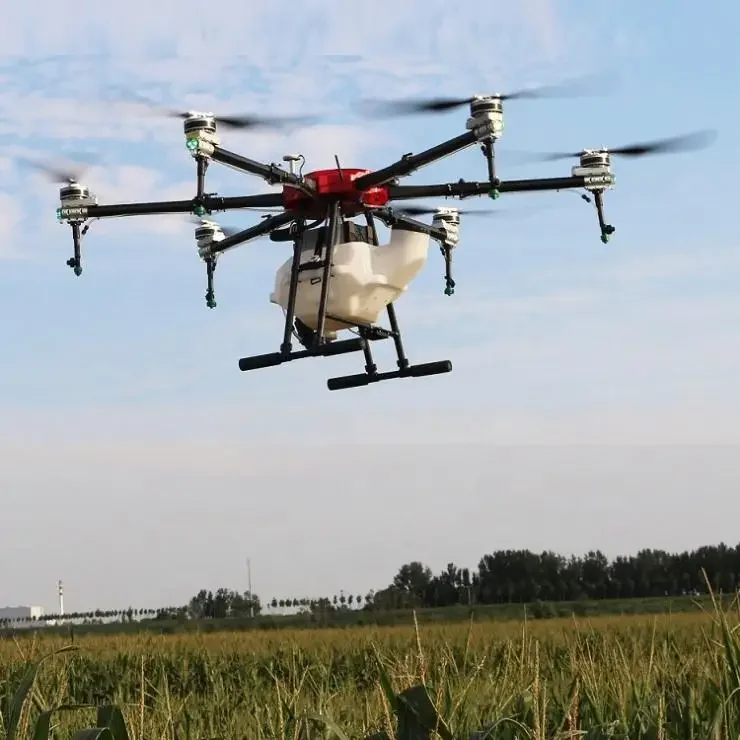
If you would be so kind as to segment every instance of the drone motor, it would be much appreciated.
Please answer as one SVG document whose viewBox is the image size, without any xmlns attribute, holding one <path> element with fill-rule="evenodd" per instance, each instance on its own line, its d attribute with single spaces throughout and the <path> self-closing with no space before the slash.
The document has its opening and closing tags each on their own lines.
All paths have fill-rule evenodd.
<svg viewBox="0 0 740 740">
<path fill-rule="evenodd" d="M 492 138 L 496 139 L 500 136 L 504 129 L 503 106 L 501 99 L 496 96 L 475 96 L 470 103 L 470 116 L 466 123 L 466 128 L 472 131 L 476 131 L 482 128 L 490 128 Z"/>
<path fill-rule="evenodd" d="M 220 142 L 217 132 L 216 119 L 215 115 L 209 112 L 202 112 L 190 111 L 184 119 L 183 127 L 186 139 L 186 146 L 193 157 L 208 157 L 212 154 L 215 147 L 219 146 Z"/>
<path fill-rule="evenodd" d="M 585 188 L 591 190 L 601 190 L 612 189 L 614 185 L 614 178 L 611 168 L 611 158 L 609 152 L 605 149 L 598 149 L 596 150 L 585 150 L 580 154 L 578 166 L 574 166 L 571 171 L 574 177 L 582 177 L 586 178 Z"/>
<path fill-rule="evenodd" d="M 195 237 L 199 254 L 203 258 L 208 257 L 208 247 L 214 243 L 222 241 L 225 237 L 223 230 L 217 223 L 208 220 L 204 220 L 195 228 Z"/>
<path fill-rule="evenodd" d="M 83 206 L 94 205 L 98 202 L 95 197 L 91 192 L 89 188 L 75 181 L 71 181 L 60 188 L 59 194 L 60 202 L 60 208 L 57 213 L 58 218 L 63 221 L 63 214 L 67 220 L 70 214 L 59 212 L 71 209 L 79 209 L 81 220 L 85 217 Z"/>
</svg>

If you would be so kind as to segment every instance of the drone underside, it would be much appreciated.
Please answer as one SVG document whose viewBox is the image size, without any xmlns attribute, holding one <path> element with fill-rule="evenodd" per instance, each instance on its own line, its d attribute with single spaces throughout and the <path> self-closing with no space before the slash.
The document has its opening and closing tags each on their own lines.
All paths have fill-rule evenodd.
<svg viewBox="0 0 740 740">
<path fill-rule="evenodd" d="M 262 236 L 293 244 L 293 256 L 278 271 L 271 301 L 282 307 L 286 315 L 283 336 L 279 351 L 238 360 L 241 371 L 274 366 L 299 358 L 364 352 L 365 372 L 328 380 L 329 390 L 361 386 L 389 378 L 416 377 L 451 372 L 450 361 L 411 365 L 405 353 L 393 303 L 425 264 L 430 240 L 438 242 L 445 261 L 446 295 L 455 292 L 451 273 L 452 253 L 458 242 L 460 210 L 452 208 L 393 210 L 393 201 L 434 197 L 461 198 L 485 195 L 496 200 L 502 193 L 586 189 L 594 199 L 603 243 L 615 231 L 603 218 L 603 193 L 614 186 L 610 155 L 606 148 L 575 153 L 580 163 L 565 177 L 502 181 L 496 176 L 494 146 L 503 131 L 503 100 L 510 96 L 479 96 L 468 100 L 429 103 L 435 111 L 463 103 L 471 107 L 465 133 L 416 155 L 408 154 L 381 170 L 336 168 L 296 174 L 293 163 L 305 159 L 300 155 L 286 155 L 290 171 L 274 164 L 263 164 L 221 148 L 216 125 L 244 126 L 244 118 L 217 119 L 212 113 L 183 113 L 186 145 L 197 164 L 197 191 L 192 200 L 100 205 L 89 189 L 71 178 L 61 189 L 57 218 L 72 227 L 75 252 L 68 265 L 81 275 L 81 240 L 94 220 L 111 217 L 182 213 L 203 219 L 195 229 L 199 257 L 205 262 L 207 275 L 206 305 L 216 307 L 213 280 L 218 257 L 230 249 Z M 399 178 L 477 143 L 481 146 L 489 172 L 486 180 L 415 186 L 398 185 Z M 224 197 L 204 192 L 206 169 L 214 161 L 282 186 L 282 192 L 248 196 Z M 219 211 L 282 208 L 253 227 L 229 233 L 207 217 Z M 396 345 L 397 369 L 379 373 L 372 356 L 371 342 L 391 338 Z M 611 151 L 632 156 L 675 148 L 681 143 L 660 143 Z M 390 228 L 390 242 L 384 245 L 378 244 L 377 220 Z M 433 213 L 431 225 L 410 217 L 414 214 Z M 338 331 L 351 330 L 357 337 L 337 340 Z M 377 321 L 384 311 L 390 326 L 382 328 Z M 293 350 L 294 337 L 304 348 Z M 364 225 L 350 219 L 363 216 Z"/>
</svg>

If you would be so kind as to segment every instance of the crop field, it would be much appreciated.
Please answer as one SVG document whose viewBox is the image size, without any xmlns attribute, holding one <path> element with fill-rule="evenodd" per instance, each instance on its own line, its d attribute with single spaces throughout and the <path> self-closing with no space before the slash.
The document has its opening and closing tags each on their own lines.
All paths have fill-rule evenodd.
<svg viewBox="0 0 740 740">
<path fill-rule="evenodd" d="M 474 624 L 195 634 L 86 636 L 74 640 L 74 649 L 42 661 L 32 688 L 24 695 L 23 680 L 36 660 L 70 643 L 69 639 L 25 636 L 0 641 L 0 697 L 4 721 L 0 735 L 11 740 L 43 740 L 50 735 L 70 738 L 79 730 L 109 722 L 115 740 L 126 736 L 110 715 L 97 717 L 95 708 L 67 708 L 63 706 L 113 704 L 121 708 L 130 740 L 178 740 L 224 738 L 395 738 L 418 740 L 430 736 L 425 727 L 432 724 L 441 738 L 468 738 L 485 729 L 489 738 L 737 738 L 740 734 L 740 643 L 734 630 L 738 615 L 720 612 L 562 619 Z M 43 710 L 57 707 L 48 729 Z M 86 733 L 79 738 L 103 740 L 106 735 Z"/>
</svg>

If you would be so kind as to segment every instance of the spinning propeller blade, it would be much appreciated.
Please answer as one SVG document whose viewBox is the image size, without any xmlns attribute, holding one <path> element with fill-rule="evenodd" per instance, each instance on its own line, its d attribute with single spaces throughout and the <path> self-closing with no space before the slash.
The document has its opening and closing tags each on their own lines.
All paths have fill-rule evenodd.
<svg viewBox="0 0 740 740">
<path fill-rule="evenodd" d="M 49 181 L 58 184 L 67 184 L 73 182 L 79 182 L 89 168 L 94 164 L 100 163 L 98 158 L 93 155 L 88 154 L 86 155 L 74 155 L 74 159 L 54 164 L 45 161 L 35 160 L 24 157 L 17 158 L 17 161 L 21 164 L 39 172 Z M 88 161 L 82 162 L 83 159 Z"/>
<path fill-rule="evenodd" d="M 243 130 L 260 128 L 275 129 L 298 125 L 307 125 L 317 120 L 314 116 L 266 116 L 251 114 L 235 114 L 222 116 L 214 116 L 217 124 L 226 128 L 239 129 Z M 189 111 L 181 111 L 161 106 L 137 93 L 131 94 L 135 101 L 146 106 L 164 116 L 175 118 L 185 119 L 189 116 Z"/>
<path fill-rule="evenodd" d="M 224 226 L 211 219 L 204 217 L 198 217 L 191 214 L 186 217 L 188 221 L 197 227 L 213 224 L 218 226 L 227 238 L 243 230 L 247 227 Z"/>
<path fill-rule="evenodd" d="M 396 208 L 395 206 L 393 209 L 404 215 L 413 216 L 430 215 L 434 215 L 438 209 L 427 207 L 409 205 L 409 206 L 400 205 Z M 482 209 L 474 210 L 458 209 L 459 215 L 481 216 L 486 215 L 501 215 L 506 212 L 500 209 Z"/>
<path fill-rule="evenodd" d="M 620 147 L 606 149 L 610 155 L 618 155 L 628 157 L 637 157 L 700 150 L 708 147 L 716 138 L 716 132 L 712 130 L 704 130 L 683 135 L 649 142 L 637 143 Z M 572 152 L 568 153 L 547 153 L 534 156 L 541 161 L 553 161 L 580 157 L 584 152 Z"/>
<path fill-rule="evenodd" d="M 582 77 L 557 85 L 542 86 L 501 94 L 490 94 L 502 101 L 513 100 L 584 96 L 603 93 L 611 89 L 612 78 L 600 75 Z M 423 113 L 439 113 L 472 104 L 474 97 L 459 98 L 438 98 L 414 100 L 397 100 L 393 101 L 373 100 L 364 101 L 361 105 L 364 110 L 371 115 L 388 116 L 407 115 Z"/>
</svg>

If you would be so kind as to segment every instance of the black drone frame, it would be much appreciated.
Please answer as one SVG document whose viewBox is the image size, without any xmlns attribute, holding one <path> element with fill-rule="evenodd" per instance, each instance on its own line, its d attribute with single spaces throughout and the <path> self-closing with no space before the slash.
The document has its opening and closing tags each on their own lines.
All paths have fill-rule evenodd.
<svg viewBox="0 0 740 740">
<path fill-rule="evenodd" d="M 452 293 L 451 252 L 454 245 L 446 229 L 418 221 L 386 205 L 392 201 L 441 197 L 458 199 L 486 195 L 494 199 L 503 193 L 547 191 L 583 188 L 593 193 L 603 241 L 615 230 L 603 220 L 602 193 L 614 184 L 606 152 L 584 152 L 581 161 L 582 174 L 564 177 L 501 181 L 495 176 L 494 149 L 497 133 L 490 116 L 483 115 L 468 122 L 468 132 L 417 154 L 407 154 L 391 165 L 354 178 L 351 193 L 323 191 L 310 178 L 273 164 L 264 164 L 221 148 L 216 137 L 215 118 L 210 114 L 189 114 L 184 124 L 189 147 L 197 165 L 197 193 L 191 200 L 99 205 L 88 189 L 73 181 L 61 189 L 62 206 L 57 213 L 59 220 L 71 224 L 75 255 L 66 263 L 81 275 L 81 240 L 89 227 L 88 220 L 139 215 L 192 214 L 199 217 L 232 210 L 284 207 L 285 212 L 263 218 L 261 223 L 200 247 L 199 254 L 206 264 L 208 284 L 206 298 L 209 307 L 215 306 L 213 280 L 217 257 L 228 250 L 268 234 L 275 241 L 293 241 L 293 254 L 283 338 L 278 352 L 239 359 L 239 368 L 243 371 L 274 366 L 303 357 L 326 356 L 362 351 L 365 359 L 364 373 L 328 379 L 329 390 L 363 386 L 385 379 L 433 375 L 452 371 L 450 360 L 411 365 L 405 353 L 393 301 L 386 306 L 390 328 L 345 322 L 360 335 L 353 339 L 329 341 L 324 336 L 327 317 L 342 324 L 342 318 L 327 314 L 334 248 L 342 241 L 344 219 L 364 213 L 370 243 L 378 245 L 375 218 L 389 226 L 425 233 L 439 242 L 446 262 L 447 294 Z M 479 143 L 487 161 L 488 181 L 409 186 L 398 185 L 398 181 L 423 167 Z M 287 186 L 301 198 L 288 206 L 284 193 L 223 197 L 205 192 L 205 175 L 210 161 L 221 163 L 243 173 L 254 175 L 273 185 Z M 305 326 L 296 334 L 304 349 L 293 351 L 292 338 L 298 328 L 295 313 L 300 271 L 322 269 L 320 300 L 315 331 Z M 320 261 L 301 264 L 304 230 L 327 221 Z M 392 337 L 397 355 L 397 370 L 378 372 L 369 343 Z M 364 196 L 371 190 L 382 192 L 384 203 L 368 205 Z"/>
</svg>

